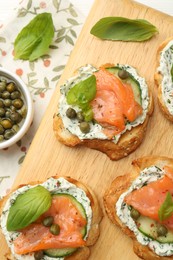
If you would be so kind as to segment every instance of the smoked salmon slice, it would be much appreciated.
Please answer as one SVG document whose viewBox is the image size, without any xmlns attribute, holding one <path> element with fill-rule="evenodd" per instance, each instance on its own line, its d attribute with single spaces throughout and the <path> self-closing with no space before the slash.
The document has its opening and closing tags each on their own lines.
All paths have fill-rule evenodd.
<svg viewBox="0 0 173 260">
<path fill-rule="evenodd" d="M 123 131 L 125 127 L 126 120 L 133 122 L 138 116 L 142 114 L 142 108 L 135 100 L 134 96 L 133 91 L 130 85 L 122 83 L 120 79 L 108 71 L 104 68 L 100 68 L 100 70 L 94 73 L 96 80 L 96 88 L 97 90 L 95 98 L 92 100 L 91 104 L 95 120 L 102 125 L 105 129 L 105 134 L 111 138 L 115 135 Z M 110 127 L 110 132 L 108 131 Z"/>
<path fill-rule="evenodd" d="M 86 242 L 83 239 L 81 231 L 86 225 L 86 220 L 80 213 L 75 206 L 67 196 L 53 196 L 52 200 L 52 204 L 49 210 L 41 216 L 37 222 L 30 225 L 26 228 L 20 231 L 21 232 L 17 239 L 15 239 L 14 244 L 14 250 L 16 254 L 26 254 L 32 252 L 46 249 L 57 248 L 75 248 L 79 247 L 84 246 Z M 54 235 L 50 232 L 48 227 L 43 226 L 42 221 L 47 216 L 54 216 L 54 222 L 60 226 L 60 231 L 59 235 Z"/>
<path fill-rule="evenodd" d="M 139 189 L 135 190 L 126 196 L 124 201 L 129 205 L 130 205 L 140 212 L 140 214 L 146 216 L 159 222 L 160 222 L 158 214 L 159 209 L 161 205 L 164 201 L 168 192 L 170 192 L 173 198 L 173 169 L 167 166 L 164 167 L 165 174 L 162 178 L 154 182 L 152 182 L 143 187 Z M 170 229 L 173 229 L 173 214 L 171 217 L 163 221 L 162 223 Z"/>
</svg>

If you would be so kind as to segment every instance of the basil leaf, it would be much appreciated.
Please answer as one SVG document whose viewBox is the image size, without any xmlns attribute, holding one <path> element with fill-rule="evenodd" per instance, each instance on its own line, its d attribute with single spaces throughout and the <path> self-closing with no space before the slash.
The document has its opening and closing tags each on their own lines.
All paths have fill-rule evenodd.
<svg viewBox="0 0 173 260">
<path fill-rule="evenodd" d="M 165 199 L 163 203 L 160 207 L 158 213 L 158 214 L 160 221 L 162 221 L 170 217 L 173 213 L 173 203 L 172 196 L 170 192 L 167 192 L 166 198 Z"/>
<path fill-rule="evenodd" d="M 68 104 L 75 105 L 81 105 L 86 104 L 92 100 L 95 97 L 96 93 L 96 79 L 94 75 L 92 75 L 86 79 L 82 81 L 81 81 L 71 88 L 67 94 L 67 100 Z"/>
<path fill-rule="evenodd" d="M 10 231 L 14 231 L 19 230 L 26 227 L 33 222 L 39 218 L 42 214 L 48 210 L 51 205 L 51 196 L 49 191 L 43 187 L 41 186 L 37 186 L 35 187 L 30 189 L 25 192 L 25 193 L 18 195 L 14 203 L 11 207 L 9 213 L 7 221 L 7 230 Z"/>
<path fill-rule="evenodd" d="M 107 40 L 124 41 L 145 41 L 151 38 L 154 34 L 158 32 L 157 28 L 153 25 L 147 21 L 142 19 L 130 19 L 122 17 L 106 17 L 101 19 L 93 26 L 93 27 L 90 32 L 92 34 L 97 37 L 101 39 Z"/>
<path fill-rule="evenodd" d="M 67 94 L 67 103 L 71 105 L 75 105 L 79 106 L 82 110 L 86 121 L 91 121 L 93 117 L 93 113 L 90 104 L 89 106 L 89 102 L 93 100 L 96 94 L 96 79 L 94 75 L 93 75 L 78 83 L 73 87 L 71 88 Z"/>
<path fill-rule="evenodd" d="M 16 38 L 14 44 L 14 55 L 15 59 L 20 59 L 32 61 L 38 58 L 47 53 L 50 44 L 51 44 L 54 34 L 54 28 L 51 14 L 49 13 L 41 13 L 36 16 L 27 26 L 23 28 Z"/>
<path fill-rule="evenodd" d="M 85 121 L 89 122 L 90 121 L 92 120 L 94 115 L 91 107 L 92 106 L 88 106 L 87 109 L 84 109 L 83 112 L 84 117 Z"/>
</svg>

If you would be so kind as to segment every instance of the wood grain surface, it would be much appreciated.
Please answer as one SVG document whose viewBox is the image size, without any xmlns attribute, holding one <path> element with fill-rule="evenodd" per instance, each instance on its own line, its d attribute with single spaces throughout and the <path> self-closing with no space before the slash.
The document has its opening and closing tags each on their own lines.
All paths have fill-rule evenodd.
<svg viewBox="0 0 173 260">
<path fill-rule="evenodd" d="M 152 9 L 129 0 L 96 0 L 87 19 L 79 38 L 71 55 L 68 63 L 57 87 L 55 91 L 35 137 L 33 141 L 20 171 L 15 181 L 14 186 L 36 180 L 44 181 L 48 177 L 54 175 L 70 176 L 83 182 L 92 188 L 98 197 L 101 205 L 103 207 L 102 199 L 104 192 L 109 186 L 115 177 L 133 170 L 131 163 L 133 159 L 147 155 L 160 155 L 173 157 L 173 138 L 172 133 L 173 129 L 173 125 L 165 119 L 158 107 L 156 96 L 156 89 L 153 78 L 156 64 L 156 51 L 161 42 L 173 34 L 173 17 L 168 16 Z M 52 127 L 54 113 L 56 113 L 59 95 L 59 87 L 73 72 L 77 68 L 88 63 L 98 66 L 107 62 L 114 63 L 125 63 L 136 67 L 140 75 L 145 77 L 152 90 L 155 101 L 155 109 L 148 126 L 146 136 L 139 148 L 129 156 L 118 161 L 112 161 L 103 153 L 83 147 L 75 148 L 69 148 L 58 142 L 54 135 Z M 137 18 L 146 19 L 155 25 L 159 30 L 159 34 L 154 37 L 150 40 L 142 43 L 133 43 L 106 41 L 98 39 L 90 34 L 90 30 L 95 23 L 101 18 L 106 16 L 121 16 L 131 18 Z M 97 243 L 92 249 L 90 260 L 132 260 L 139 259 L 134 254 L 130 238 L 125 236 L 121 231 L 111 223 L 104 212 L 104 217 L 101 226 L 101 232 L 100 237 Z M 4 255 L 7 251 L 7 245 L 1 233 L 0 236 L 0 259 L 5 260 Z"/>
</svg>

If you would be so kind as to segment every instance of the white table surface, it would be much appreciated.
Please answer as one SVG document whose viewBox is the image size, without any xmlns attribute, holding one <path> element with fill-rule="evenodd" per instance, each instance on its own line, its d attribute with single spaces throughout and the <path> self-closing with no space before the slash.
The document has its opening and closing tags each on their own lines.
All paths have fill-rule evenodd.
<svg viewBox="0 0 173 260">
<path fill-rule="evenodd" d="M 136 0 L 136 1 L 141 3 L 158 10 L 168 14 L 171 15 L 173 15 L 173 1 L 171 0 Z M 9 16 L 10 18 L 11 13 L 16 6 L 20 1 L 18 0 L 0 0 L 0 20 L 8 19 Z M 94 1 L 95 0 L 71 0 L 72 3 L 87 17 L 87 16 Z M 117 0 L 113 0 L 115 1 Z"/>
</svg>

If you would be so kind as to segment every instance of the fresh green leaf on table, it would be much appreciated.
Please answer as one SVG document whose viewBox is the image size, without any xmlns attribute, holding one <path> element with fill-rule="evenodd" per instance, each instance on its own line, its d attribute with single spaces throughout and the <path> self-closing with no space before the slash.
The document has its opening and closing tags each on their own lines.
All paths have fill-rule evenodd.
<svg viewBox="0 0 173 260">
<path fill-rule="evenodd" d="M 51 205 L 51 195 L 49 191 L 43 187 L 39 185 L 26 191 L 25 193 L 18 195 L 18 196 L 15 201 L 12 205 L 10 209 L 7 221 L 7 230 L 10 231 L 16 231 L 26 227 L 30 224 L 32 223 L 39 218 L 42 214 L 48 210 Z"/>
<path fill-rule="evenodd" d="M 51 14 L 49 13 L 41 13 L 36 16 L 33 20 L 31 20 L 29 24 L 23 28 L 16 38 L 14 44 L 14 55 L 15 59 L 21 59 L 26 60 L 33 61 L 45 54 L 46 54 L 52 41 L 54 34 L 54 28 Z"/>
<path fill-rule="evenodd" d="M 160 207 L 158 213 L 158 214 L 160 221 L 163 221 L 168 218 L 173 214 L 173 201 L 172 196 L 170 192 L 167 192 L 167 193 L 166 197 L 164 201 Z"/>
<path fill-rule="evenodd" d="M 122 17 L 107 17 L 100 19 L 93 27 L 90 32 L 90 33 L 99 38 L 105 40 L 126 41 L 138 41 L 136 42 L 144 41 L 148 40 L 158 32 L 158 29 L 153 25 L 147 21 L 146 20 L 138 19 L 130 19 Z"/>
</svg>

